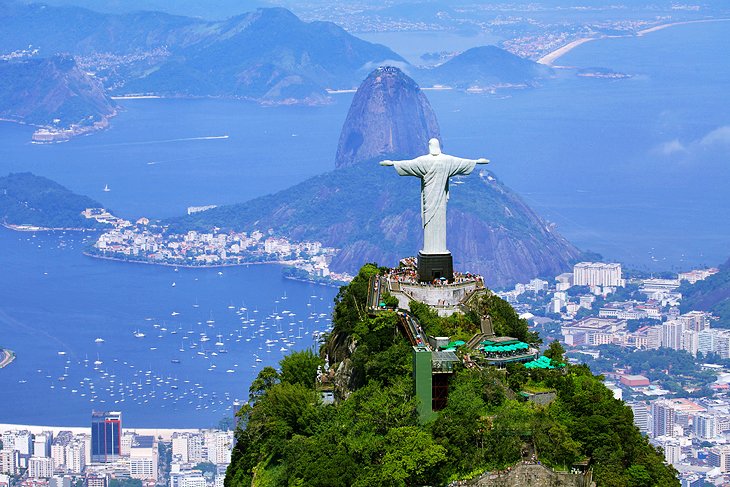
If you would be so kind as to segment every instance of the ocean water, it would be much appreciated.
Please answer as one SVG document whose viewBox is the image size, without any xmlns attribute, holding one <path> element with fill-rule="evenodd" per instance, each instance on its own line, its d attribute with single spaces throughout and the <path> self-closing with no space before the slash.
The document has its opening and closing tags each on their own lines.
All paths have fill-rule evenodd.
<svg viewBox="0 0 730 487">
<path fill-rule="evenodd" d="M 730 32 L 730 23 L 680 25 L 639 38 L 602 40 L 587 43 L 559 60 L 558 64 L 577 67 L 604 67 L 632 74 L 632 79 L 608 80 L 575 77 L 575 69 L 559 69 L 556 78 L 535 89 L 483 95 L 431 91 L 427 94 L 439 118 L 446 153 L 492 159 L 490 169 L 575 244 L 638 268 L 664 270 L 719 263 L 728 257 L 730 245 L 730 134 L 730 99 L 724 94 L 730 83 L 730 68 L 721 49 Z M 284 280 L 277 266 L 255 266 L 221 269 L 179 269 L 97 260 L 81 255 L 84 235 L 17 233 L 2 229 L 0 239 L 0 344 L 18 352 L 17 362 L 0 371 L 0 422 L 86 424 L 91 409 L 121 409 L 129 426 L 191 427 L 215 425 L 236 398 L 245 399 L 250 382 L 262 365 L 276 365 L 290 341 L 294 350 L 313 346 L 312 332 L 325 329 L 335 289 Z M 341 94 L 328 106 L 263 108 L 244 102 L 220 100 L 124 100 L 110 130 L 63 144 L 43 146 L 29 144 L 32 129 L 0 122 L 0 172 L 32 171 L 95 198 L 125 218 L 178 216 L 190 205 L 236 203 L 281 189 L 332 168 L 337 141 L 352 95 Z M 405 38 L 388 37 L 395 51 Z M 224 347 L 214 345 L 220 333 Z M 202 331 L 212 340 L 200 342 Z"/>
<path fill-rule="evenodd" d="M 120 99 L 121 113 L 111 121 L 112 129 L 61 144 L 37 145 L 30 143 L 32 128 L 0 122 L 0 173 L 28 171 L 51 178 L 81 194 L 97 199 L 123 217 L 165 217 L 183 214 L 188 206 L 238 203 L 282 189 L 332 168 L 340 130 L 346 114 L 338 104 L 321 107 L 261 107 L 249 102 L 230 100 Z M 107 183 L 111 192 L 102 192 Z"/>
</svg>

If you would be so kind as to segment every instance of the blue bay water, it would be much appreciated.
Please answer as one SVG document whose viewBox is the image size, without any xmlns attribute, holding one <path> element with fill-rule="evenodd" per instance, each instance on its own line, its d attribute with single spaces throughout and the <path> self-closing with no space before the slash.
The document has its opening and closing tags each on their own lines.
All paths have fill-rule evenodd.
<svg viewBox="0 0 730 487">
<path fill-rule="evenodd" d="M 634 75 L 625 81 L 580 78 L 567 68 L 538 89 L 504 92 L 494 96 L 432 91 L 427 94 L 440 120 L 445 152 L 492 159 L 491 170 L 578 246 L 637 267 L 661 270 L 719 263 L 727 258 L 730 245 L 730 194 L 727 190 L 730 150 L 723 127 L 730 126 L 729 67 L 719 47 L 730 32 L 729 23 L 677 26 L 639 38 L 601 40 L 588 43 L 561 58 L 559 64 L 580 67 L 606 67 Z M 0 243 L 0 344 L 18 352 L 18 360 L 0 373 L 0 387 L 7 399 L 0 404 L 0 422 L 87 424 L 90 409 L 122 409 L 130 426 L 211 426 L 224 415 L 234 398 L 244 399 L 251 379 L 263 365 L 275 365 L 282 355 L 282 341 L 266 348 L 266 341 L 293 334 L 294 349 L 312 345 L 311 331 L 324 328 L 335 290 L 282 279 L 280 268 L 271 266 L 194 270 L 126 264 L 83 257 L 81 235 L 15 233 L 2 229 Z M 96 198 L 125 218 L 180 215 L 190 205 L 235 203 L 282 189 L 332 168 L 338 138 L 352 95 L 342 94 L 330 106 L 262 108 L 245 102 L 220 100 L 124 100 L 110 130 L 55 146 L 30 145 L 31 128 L 0 122 L 0 172 L 29 171 L 55 179 L 75 191 Z M 293 311 L 297 317 L 267 320 L 263 333 L 249 340 L 236 308 L 258 309 L 254 330 L 273 312 Z M 203 345 L 211 352 L 220 333 L 229 353 L 203 358 L 180 337 L 199 337 L 204 330 L 212 339 Z M 146 337 L 134 338 L 136 329 Z"/>
<path fill-rule="evenodd" d="M 123 410 L 126 425 L 140 427 L 214 427 L 223 416 L 230 416 L 233 400 L 247 400 L 249 383 L 263 366 L 277 366 L 287 349 L 300 350 L 317 345 L 312 332 L 327 330 L 335 289 L 281 278 L 280 266 L 260 265 L 214 269 L 187 269 L 99 260 L 81 255 L 83 243 L 80 235 L 55 233 L 34 235 L 1 229 L 0 234 L 0 290 L 0 343 L 18 354 L 15 363 L 0 371 L 0 382 L 4 400 L 0 406 L 0 423 L 86 425 L 91 410 Z M 201 342 L 201 332 L 211 339 Z M 135 331 L 146 336 L 135 338 Z"/>
</svg>

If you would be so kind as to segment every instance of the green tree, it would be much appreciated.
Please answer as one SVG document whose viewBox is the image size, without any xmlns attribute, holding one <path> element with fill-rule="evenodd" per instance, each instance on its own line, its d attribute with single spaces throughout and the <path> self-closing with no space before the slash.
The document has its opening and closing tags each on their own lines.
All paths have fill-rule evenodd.
<svg viewBox="0 0 730 487">
<path fill-rule="evenodd" d="M 553 364 L 563 364 L 565 361 L 564 357 L 565 351 L 564 347 L 562 345 L 558 340 L 553 340 L 555 341 L 551 342 L 544 354 L 546 357 L 550 358 Z"/>
<path fill-rule="evenodd" d="M 249 389 L 249 399 L 252 403 L 281 380 L 279 374 L 272 366 L 267 366 L 262 369 L 254 380 L 253 380 Z"/>
<path fill-rule="evenodd" d="M 282 382 L 286 382 L 290 384 L 300 384 L 306 387 L 313 388 L 316 382 L 316 376 L 318 367 L 324 364 L 324 361 L 308 349 L 303 351 L 293 352 L 286 356 L 280 361 L 281 369 L 280 378 Z"/>
<path fill-rule="evenodd" d="M 419 427 L 413 426 L 391 428 L 388 432 L 385 439 L 385 454 L 382 461 L 381 474 L 384 480 L 383 484 L 398 485 L 421 485 L 428 484 L 433 478 L 433 473 L 439 465 L 446 461 L 446 449 L 435 442 L 431 435 Z"/>
</svg>

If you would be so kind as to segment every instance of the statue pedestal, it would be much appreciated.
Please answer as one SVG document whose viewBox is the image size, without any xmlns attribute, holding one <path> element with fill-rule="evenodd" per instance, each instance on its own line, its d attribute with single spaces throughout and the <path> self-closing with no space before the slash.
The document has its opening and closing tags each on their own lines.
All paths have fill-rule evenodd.
<svg viewBox="0 0 730 487">
<path fill-rule="evenodd" d="M 423 254 L 419 252 L 417 262 L 417 268 L 418 280 L 422 282 L 430 282 L 442 278 L 446 278 L 449 282 L 453 281 L 453 258 L 450 253 L 442 254 Z"/>
</svg>

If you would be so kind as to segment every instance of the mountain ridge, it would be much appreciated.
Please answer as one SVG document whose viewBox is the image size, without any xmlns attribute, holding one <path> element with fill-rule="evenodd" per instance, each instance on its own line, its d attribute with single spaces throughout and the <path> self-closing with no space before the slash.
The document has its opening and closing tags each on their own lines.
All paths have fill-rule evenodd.
<svg viewBox="0 0 730 487">
<path fill-rule="evenodd" d="M 145 94 L 192 97 L 205 96 L 243 98 L 266 104 L 321 104 L 330 102 L 327 89 L 349 89 L 356 86 L 374 66 L 396 63 L 409 68 L 416 80 L 424 84 L 447 84 L 461 89 L 473 86 L 507 86 L 517 84 L 535 85 L 534 81 L 551 73 L 527 60 L 516 61 L 514 56 L 494 47 L 479 51 L 490 55 L 475 56 L 469 50 L 435 69 L 421 69 L 411 65 L 391 49 L 359 39 L 333 23 L 321 21 L 305 22 L 288 10 L 280 7 L 263 8 L 219 21 L 210 21 L 159 12 L 146 11 L 122 14 L 105 14 L 78 7 L 55 7 L 39 4 L 26 5 L 0 0 L 0 53 L 27 49 L 31 45 L 39 48 L 42 57 L 65 52 L 83 58 L 83 65 L 94 73 L 114 95 Z"/>
</svg>

